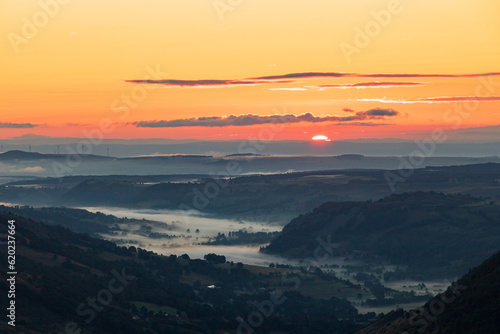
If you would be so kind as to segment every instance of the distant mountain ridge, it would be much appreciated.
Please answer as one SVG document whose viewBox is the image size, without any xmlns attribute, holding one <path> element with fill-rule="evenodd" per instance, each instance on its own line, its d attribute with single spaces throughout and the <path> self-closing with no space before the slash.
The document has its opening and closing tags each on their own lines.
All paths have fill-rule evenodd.
<svg viewBox="0 0 500 334">
<path fill-rule="evenodd" d="M 5 160 L 22 160 L 26 161 L 35 160 L 65 160 L 68 156 L 65 154 L 52 154 L 48 153 L 28 152 L 20 150 L 12 150 L 0 154 L 0 161 Z M 87 158 L 102 159 L 109 159 L 109 157 L 97 155 L 89 154 L 78 154 L 75 152 L 74 156 L 82 156 Z"/>
<path fill-rule="evenodd" d="M 59 148 L 51 147 L 50 153 L 27 152 L 18 150 L 13 150 L 0 154 L 0 162 L 7 164 L 0 172 L 0 176 L 19 175 L 27 175 L 47 177 L 59 177 L 81 175 L 111 175 L 115 174 L 132 175 L 189 174 L 218 174 L 226 172 L 229 164 L 237 165 L 236 172 L 229 173 L 233 176 L 244 174 L 273 174 L 306 171 L 341 170 L 355 169 L 390 170 L 401 168 L 404 160 L 408 162 L 408 157 L 391 154 L 383 156 L 372 156 L 348 152 L 322 152 L 310 143 L 306 143 L 303 151 L 278 154 L 260 152 L 251 146 L 241 151 L 235 143 L 224 143 L 228 150 L 215 151 L 209 146 L 204 150 L 195 151 L 171 149 L 171 145 L 163 145 L 152 151 L 135 152 L 123 146 L 118 152 L 109 145 L 99 145 L 84 147 L 82 153 L 82 145 L 66 146 Z M 490 154 L 479 154 L 475 157 L 443 156 L 435 153 L 425 158 L 416 168 L 489 163 L 500 163 L 500 157 Z M 200 146 L 207 143 L 199 143 Z"/>
<path fill-rule="evenodd" d="M 242 157 L 230 159 L 169 157 L 160 159 L 148 158 L 127 160 L 143 173 L 154 172 L 154 164 L 165 173 L 169 170 L 178 170 L 180 174 L 156 175 L 127 174 L 125 168 L 118 171 L 124 175 L 77 176 L 54 178 L 40 178 L 5 183 L 0 188 L 0 201 L 11 203 L 40 206 L 114 206 L 130 208 L 177 209 L 188 206 L 204 213 L 225 217 L 277 222 L 284 225 L 299 214 L 309 212 L 326 202 L 333 201 L 338 202 L 376 200 L 392 194 L 386 178 L 387 172 L 398 176 L 401 170 L 358 169 L 313 171 L 260 175 L 247 175 L 243 173 L 255 163 L 257 167 L 275 166 L 274 162 L 282 160 L 283 166 L 294 159 L 283 158 L 262 162 L 256 161 L 267 157 L 256 157 L 252 160 Z M 462 193 L 496 202 L 500 196 L 500 164 L 486 163 L 481 164 L 454 166 L 433 166 L 411 170 L 411 175 L 394 185 L 396 192 L 434 191 L 446 193 Z M 308 160 L 308 164 L 342 163 L 353 164 L 371 159 L 367 157 L 357 160 L 347 160 L 325 157 Z M 189 169 L 185 164 L 189 163 L 212 170 L 215 174 L 189 174 Z M 110 159 L 101 164 L 94 164 L 97 172 L 104 173 L 108 166 L 125 159 Z M 218 185 L 217 194 L 208 199 L 204 192 L 212 187 L 214 183 Z M 227 166 L 240 174 L 228 177 Z"/>
<path fill-rule="evenodd" d="M 257 153 L 268 155 L 331 155 L 354 154 L 370 155 L 385 156 L 399 156 L 406 155 L 418 148 L 415 140 L 392 138 L 366 138 L 337 140 L 333 137 L 331 142 L 318 144 L 308 140 L 278 140 L 262 143 L 256 142 L 259 148 Z M 255 151 L 249 140 L 205 140 L 189 139 L 181 140 L 156 138 L 144 139 L 107 139 L 103 138 L 99 145 L 93 145 L 93 154 L 106 155 L 108 146 L 113 156 L 123 157 L 158 154 L 211 154 L 211 152 L 223 155 L 238 153 L 250 153 Z M 481 128 L 486 131 L 481 135 L 481 129 L 473 128 L 447 131 L 447 141 L 436 146 L 435 156 L 495 156 L 500 153 L 498 149 L 500 141 L 499 126 Z M 27 135 L 1 141 L 8 150 L 26 150 L 30 144 L 35 152 L 52 153 L 58 144 L 63 151 L 68 145 L 74 149 L 78 143 L 87 142 L 89 138 L 55 138 L 37 135 Z M 432 138 L 430 134 L 421 134 L 422 138 Z M 247 150 L 238 149 L 242 147 Z"/>
<path fill-rule="evenodd" d="M 53 159 L 58 157 L 57 155 L 53 154 L 44 154 L 36 152 L 29 152 L 18 150 L 11 150 L 13 151 L 8 151 L 4 153 L 0 153 L 0 160 L 9 160 L 22 159 L 26 160 L 39 159 Z"/>
</svg>

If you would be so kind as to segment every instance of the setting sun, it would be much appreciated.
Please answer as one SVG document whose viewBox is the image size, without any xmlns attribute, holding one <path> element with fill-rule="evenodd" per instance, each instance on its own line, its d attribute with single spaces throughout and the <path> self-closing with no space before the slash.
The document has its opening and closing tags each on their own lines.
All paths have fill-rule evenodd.
<svg viewBox="0 0 500 334">
<path fill-rule="evenodd" d="M 331 141 L 327 136 L 321 135 L 317 135 L 313 137 L 312 136 L 312 140 L 317 141 L 329 141 L 327 142 Z"/>
</svg>

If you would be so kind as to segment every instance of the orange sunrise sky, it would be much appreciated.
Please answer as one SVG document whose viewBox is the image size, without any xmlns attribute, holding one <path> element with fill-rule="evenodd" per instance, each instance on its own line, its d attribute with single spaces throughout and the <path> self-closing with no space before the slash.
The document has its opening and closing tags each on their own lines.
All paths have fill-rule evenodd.
<svg viewBox="0 0 500 334">
<path fill-rule="evenodd" d="M 83 0 L 5 0 L 0 4 L 1 26 L 1 66 L 0 139 L 32 134 L 59 137 L 84 137 L 84 133 L 108 124 L 107 138 L 154 138 L 224 140 L 245 139 L 278 119 L 285 127 L 274 140 L 308 140 L 317 135 L 324 135 L 332 140 L 362 138 L 419 138 L 437 128 L 452 129 L 500 125 L 500 2 L 489 0 L 219 0 Z"/>
</svg>

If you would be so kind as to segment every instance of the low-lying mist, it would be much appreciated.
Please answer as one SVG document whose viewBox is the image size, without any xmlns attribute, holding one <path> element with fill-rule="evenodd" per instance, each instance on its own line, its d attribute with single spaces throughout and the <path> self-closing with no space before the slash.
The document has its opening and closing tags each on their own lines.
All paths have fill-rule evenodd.
<svg viewBox="0 0 500 334">
<path fill-rule="evenodd" d="M 228 261 L 241 262 L 249 264 L 269 265 L 271 262 L 288 263 L 286 259 L 275 256 L 259 253 L 259 245 L 227 246 L 200 245 L 214 238 L 219 234 L 244 230 L 250 233 L 257 232 L 272 232 L 281 231 L 281 226 L 264 222 L 249 222 L 241 220 L 220 219 L 201 215 L 195 211 L 165 210 L 133 210 L 120 208 L 102 207 L 79 207 L 92 212 L 99 212 L 121 218 L 145 219 L 144 224 L 133 224 L 129 223 L 119 224 L 120 232 L 112 234 L 100 234 L 103 238 L 113 241 L 120 245 L 131 246 L 136 246 L 162 254 L 167 255 L 174 254 L 178 255 L 187 254 L 192 258 L 203 258 L 204 254 L 213 253 L 225 255 Z M 148 224 L 148 221 L 155 221 L 159 224 Z M 148 237 L 153 235 L 158 237 Z"/>
</svg>

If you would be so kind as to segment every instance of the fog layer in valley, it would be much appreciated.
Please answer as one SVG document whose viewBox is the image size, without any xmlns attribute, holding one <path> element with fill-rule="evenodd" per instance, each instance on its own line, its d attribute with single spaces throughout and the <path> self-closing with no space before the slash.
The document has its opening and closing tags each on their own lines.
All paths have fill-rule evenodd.
<svg viewBox="0 0 500 334">
<path fill-rule="evenodd" d="M 124 245 L 133 245 L 166 255 L 173 254 L 181 255 L 186 253 L 193 258 L 201 258 L 208 253 L 215 253 L 225 255 L 228 261 L 241 262 L 252 264 L 268 265 L 272 262 L 283 262 L 287 260 L 278 257 L 258 253 L 260 245 L 248 246 L 218 246 L 200 245 L 200 243 L 206 242 L 219 234 L 245 230 L 250 233 L 255 232 L 270 232 L 281 231 L 281 226 L 264 222 L 249 222 L 226 219 L 219 219 L 201 215 L 195 211 L 163 210 L 131 210 L 119 208 L 99 207 L 80 207 L 91 212 L 99 212 L 121 218 L 131 218 L 155 221 L 163 224 L 156 224 L 149 229 L 147 225 L 143 226 L 127 224 L 120 224 L 121 233 L 110 235 L 103 234 L 102 237 Z M 143 232 L 148 232 L 168 235 L 173 237 L 157 238 L 145 237 Z"/>
</svg>

